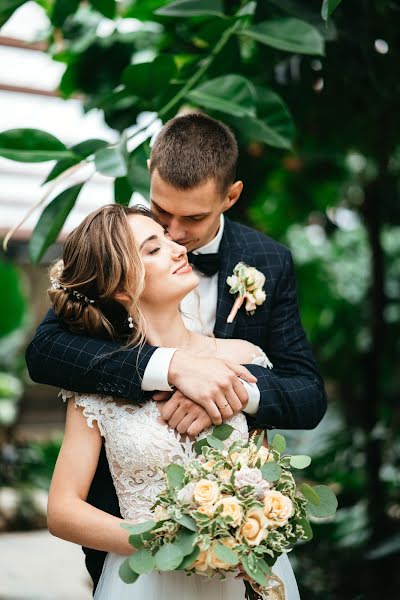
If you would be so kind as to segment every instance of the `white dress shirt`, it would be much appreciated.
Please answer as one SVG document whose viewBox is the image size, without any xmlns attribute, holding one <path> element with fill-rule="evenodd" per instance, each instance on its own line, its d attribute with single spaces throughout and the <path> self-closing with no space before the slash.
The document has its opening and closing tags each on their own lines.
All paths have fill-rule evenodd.
<svg viewBox="0 0 400 600">
<path fill-rule="evenodd" d="M 215 326 L 218 291 L 218 273 L 211 276 L 207 276 L 193 268 L 199 279 L 199 284 L 197 288 L 189 293 L 182 301 L 180 306 L 183 319 L 187 328 L 192 331 L 196 331 L 211 336 Z M 170 363 L 177 348 L 158 348 L 151 357 L 145 370 L 141 386 L 143 391 L 151 391 L 155 390 L 168 391 L 172 389 L 168 382 L 168 374 Z M 255 414 L 259 408 L 260 394 L 257 384 L 241 380 L 249 395 L 249 399 L 244 411 L 249 414 Z M 218 253 L 224 227 L 224 216 L 221 214 L 219 231 L 214 239 L 204 246 L 195 250 L 192 254 Z"/>
</svg>

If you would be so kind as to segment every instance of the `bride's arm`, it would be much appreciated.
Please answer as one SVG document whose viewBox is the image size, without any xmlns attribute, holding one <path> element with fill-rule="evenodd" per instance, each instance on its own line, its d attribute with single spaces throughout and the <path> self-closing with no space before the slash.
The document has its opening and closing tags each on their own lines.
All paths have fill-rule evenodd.
<svg viewBox="0 0 400 600">
<path fill-rule="evenodd" d="M 50 488 L 48 504 L 48 529 L 52 535 L 93 549 L 125 555 L 131 554 L 134 550 L 128 541 L 129 533 L 120 527 L 123 520 L 98 509 L 88 504 L 86 500 L 97 466 L 102 442 L 100 432 L 95 422 L 93 428 L 88 427 L 86 419 L 83 414 L 82 408 L 75 406 L 73 397 L 68 401 L 65 434 L 54 472 Z"/>
</svg>

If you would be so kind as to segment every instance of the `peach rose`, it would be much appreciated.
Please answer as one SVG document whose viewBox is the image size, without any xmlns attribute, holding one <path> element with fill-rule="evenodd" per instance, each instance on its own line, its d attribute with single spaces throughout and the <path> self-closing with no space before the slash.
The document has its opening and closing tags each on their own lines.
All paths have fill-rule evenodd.
<svg viewBox="0 0 400 600">
<path fill-rule="evenodd" d="M 243 511 L 240 505 L 238 500 L 233 496 L 229 496 L 222 498 L 215 503 L 215 509 L 222 505 L 222 512 L 220 513 L 223 518 L 228 516 L 232 518 L 232 525 L 235 527 L 239 526 L 242 520 L 243 516 Z"/>
<path fill-rule="evenodd" d="M 191 568 L 204 575 L 207 575 L 212 573 L 211 569 L 207 561 L 207 551 L 205 551 L 203 547 L 200 546 L 200 552 L 197 558 L 193 564 Z"/>
<path fill-rule="evenodd" d="M 193 495 L 196 502 L 201 505 L 210 505 L 214 504 L 219 497 L 219 487 L 217 482 L 206 479 L 201 479 L 195 486 Z"/>
<path fill-rule="evenodd" d="M 240 530 L 240 536 L 246 541 L 248 545 L 254 546 L 259 544 L 265 535 L 266 520 L 262 510 L 258 509 L 252 509 L 246 514 L 245 521 Z"/>
<path fill-rule="evenodd" d="M 263 511 L 266 518 L 269 528 L 275 528 L 283 526 L 288 522 L 289 518 L 293 516 L 294 512 L 293 504 L 290 498 L 275 490 L 266 490 L 264 497 L 264 506 Z"/>
<path fill-rule="evenodd" d="M 196 511 L 206 515 L 211 518 L 214 514 L 215 507 L 212 505 L 200 505 L 196 510 Z"/>
<path fill-rule="evenodd" d="M 221 468 L 217 473 L 218 478 L 223 482 L 226 483 L 230 481 L 231 474 L 231 470 L 227 468 Z"/>
</svg>

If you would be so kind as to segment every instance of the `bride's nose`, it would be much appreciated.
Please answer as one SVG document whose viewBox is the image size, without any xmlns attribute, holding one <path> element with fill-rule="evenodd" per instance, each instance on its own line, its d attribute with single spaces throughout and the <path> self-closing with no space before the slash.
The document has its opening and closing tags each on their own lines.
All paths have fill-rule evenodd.
<svg viewBox="0 0 400 600">
<path fill-rule="evenodd" d="M 187 251 L 186 247 L 177 243 L 172 241 L 172 250 L 171 255 L 174 260 L 182 259 L 182 256 L 186 256 L 187 252 Z"/>
</svg>

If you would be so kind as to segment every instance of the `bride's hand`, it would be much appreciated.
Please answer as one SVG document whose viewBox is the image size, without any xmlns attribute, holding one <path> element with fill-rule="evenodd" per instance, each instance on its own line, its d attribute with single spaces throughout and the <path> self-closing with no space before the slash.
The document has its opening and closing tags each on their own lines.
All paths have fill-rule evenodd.
<svg viewBox="0 0 400 600">
<path fill-rule="evenodd" d="M 211 419 L 206 411 L 198 404 L 183 395 L 180 391 L 176 391 L 169 400 L 168 397 L 169 393 L 163 392 L 156 393 L 152 398 L 160 403 L 159 408 L 161 417 L 167 422 L 170 427 L 175 429 L 183 435 L 186 434 L 194 438 L 205 429 L 213 424 Z"/>
<path fill-rule="evenodd" d="M 169 383 L 175 386 L 185 396 L 204 408 L 215 425 L 221 424 L 222 420 L 240 412 L 248 401 L 248 394 L 239 377 L 250 383 L 256 383 L 257 379 L 243 366 L 223 359 L 195 356 L 177 349 L 171 361 L 169 372 Z"/>
</svg>

